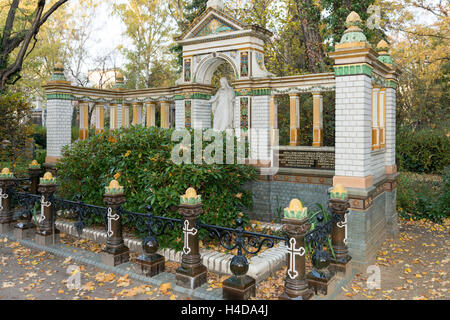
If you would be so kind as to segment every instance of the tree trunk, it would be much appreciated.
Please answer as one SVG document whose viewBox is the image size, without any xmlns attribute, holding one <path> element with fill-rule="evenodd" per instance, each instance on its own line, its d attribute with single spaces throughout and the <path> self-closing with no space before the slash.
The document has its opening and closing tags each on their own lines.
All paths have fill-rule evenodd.
<svg viewBox="0 0 450 320">
<path fill-rule="evenodd" d="M 320 9 L 313 4 L 312 0 L 296 0 L 298 18 L 303 36 L 308 60 L 308 70 L 313 73 L 323 72 L 326 70 L 325 55 L 322 38 L 320 34 Z"/>
</svg>

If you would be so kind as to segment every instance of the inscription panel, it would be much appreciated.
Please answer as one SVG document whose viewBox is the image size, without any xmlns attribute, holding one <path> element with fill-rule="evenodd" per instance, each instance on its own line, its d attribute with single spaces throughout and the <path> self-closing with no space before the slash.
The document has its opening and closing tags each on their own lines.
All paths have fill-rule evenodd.
<svg viewBox="0 0 450 320">
<path fill-rule="evenodd" d="M 310 151 L 288 150 L 279 150 L 279 166 L 289 168 L 314 169 L 318 169 L 331 170 L 335 169 L 335 152 L 315 151 Z"/>
</svg>

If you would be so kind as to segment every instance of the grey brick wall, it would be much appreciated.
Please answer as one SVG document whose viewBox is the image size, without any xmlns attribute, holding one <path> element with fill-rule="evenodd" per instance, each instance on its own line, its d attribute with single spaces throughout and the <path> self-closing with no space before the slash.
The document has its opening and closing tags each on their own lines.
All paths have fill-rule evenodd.
<svg viewBox="0 0 450 320">
<path fill-rule="evenodd" d="M 290 201 L 294 198 L 298 198 L 305 204 L 310 204 L 319 203 L 327 207 L 328 197 L 327 193 L 329 186 L 308 184 L 302 184 L 287 182 L 272 181 L 268 182 L 264 181 L 256 181 L 246 185 L 245 188 L 252 191 L 254 208 L 248 213 L 252 218 L 264 221 L 272 221 L 276 216 L 276 211 L 278 207 L 284 208 L 288 207 Z"/>
</svg>

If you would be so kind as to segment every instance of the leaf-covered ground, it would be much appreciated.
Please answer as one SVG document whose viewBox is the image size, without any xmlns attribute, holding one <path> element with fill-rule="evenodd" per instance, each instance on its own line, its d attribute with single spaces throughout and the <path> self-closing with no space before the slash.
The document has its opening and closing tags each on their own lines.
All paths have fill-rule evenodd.
<svg viewBox="0 0 450 320">
<path fill-rule="evenodd" d="M 89 265 L 83 265 L 73 262 L 70 258 L 66 259 L 49 254 L 44 251 L 41 252 L 24 247 L 17 242 L 10 242 L 6 239 L 0 239 L 0 299 L 16 300 L 21 299 L 33 300 L 37 299 L 50 300 L 58 299 L 65 300 L 101 300 L 105 299 L 112 300 L 122 299 L 155 300 L 166 300 L 185 299 L 188 298 L 173 291 L 169 282 L 156 287 L 130 279 L 128 275 L 122 276 L 107 272 Z M 76 271 L 68 273 L 68 268 L 71 264 L 77 266 L 81 275 L 80 290 L 74 289 L 70 290 L 66 284 L 71 275 L 75 275 Z M 78 244 L 80 247 L 87 245 L 86 241 Z M 95 243 L 90 243 L 91 247 Z"/>
<path fill-rule="evenodd" d="M 377 254 L 377 264 L 381 272 L 381 289 L 368 289 L 366 282 L 369 274 L 365 273 L 358 274 L 349 285 L 345 286 L 337 299 L 450 299 L 450 290 L 448 272 L 449 267 L 450 219 L 441 225 L 425 221 L 408 221 L 400 220 L 400 236 L 395 239 L 387 239 Z M 0 238 L 0 299 L 162 299 L 190 299 L 188 297 L 174 293 L 169 283 L 156 287 L 135 281 L 126 276 L 120 276 L 100 270 L 94 267 L 78 264 L 82 277 L 81 290 L 68 290 L 67 281 L 69 276 L 66 272 L 68 266 L 72 264 L 70 260 L 26 248 L 15 242 Z M 283 291 L 286 267 L 258 285 L 256 299 L 276 299 Z M 63 235 L 60 241 L 75 252 L 81 249 L 100 252 L 102 246 L 91 241 L 78 239 Z M 208 272 L 209 291 L 220 287 L 227 277 Z M 174 274 L 179 264 L 166 262 L 166 271 Z M 136 254 L 131 255 L 132 260 Z"/>
</svg>

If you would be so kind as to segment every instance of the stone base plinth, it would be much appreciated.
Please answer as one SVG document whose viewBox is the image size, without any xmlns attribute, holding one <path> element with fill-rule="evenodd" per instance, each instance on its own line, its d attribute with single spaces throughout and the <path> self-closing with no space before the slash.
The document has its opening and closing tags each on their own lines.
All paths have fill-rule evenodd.
<svg viewBox="0 0 450 320">
<path fill-rule="evenodd" d="M 14 221 L 12 222 L 4 223 L 0 223 L 0 233 L 2 233 L 4 234 L 12 232 L 14 228 L 15 223 Z"/>
<path fill-rule="evenodd" d="M 348 259 L 342 260 L 332 260 L 331 263 L 329 267 L 332 272 L 337 276 L 345 278 L 351 273 L 352 264 L 351 263 L 351 257 L 346 258 Z"/>
<path fill-rule="evenodd" d="M 313 295 L 313 291 L 309 289 L 307 289 L 302 292 L 295 295 L 291 295 L 286 292 L 286 290 L 280 297 L 279 295 L 279 300 L 307 300 L 311 299 Z"/>
<path fill-rule="evenodd" d="M 101 253 L 101 260 L 103 264 L 114 267 L 115 266 L 128 262 L 130 259 L 130 253 L 128 248 L 124 246 L 123 249 L 119 250 L 115 252 L 111 252 L 106 249 L 104 249 Z"/>
<path fill-rule="evenodd" d="M 160 273 L 164 272 L 165 268 L 165 258 L 159 254 L 155 254 L 148 256 L 144 254 L 140 256 L 135 260 L 137 264 L 140 268 L 141 274 L 142 274 L 147 277 L 152 277 Z"/>
<path fill-rule="evenodd" d="M 183 266 L 179 267 L 176 271 L 176 284 L 179 286 L 190 289 L 194 289 L 206 283 L 207 277 L 207 268 L 203 265 L 199 265 L 192 268 L 183 268 Z"/>
<path fill-rule="evenodd" d="M 308 284 L 309 287 L 313 290 L 315 294 L 327 295 L 329 291 L 329 287 L 331 286 L 335 278 L 333 273 L 328 271 L 329 270 L 318 272 L 316 270 L 312 270 L 314 271 L 309 272 L 306 277 Z"/>
<path fill-rule="evenodd" d="M 223 300 L 247 300 L 251 297 L 256 297 L 256 284 L 255 280 L 249 276 L 245 275 L 243 276 L 232 276 L 225 280 L 222 285 L 223 291 Z"/>
<path fill-rule="evenodd" d="M 32 223 L 22 223 L 22 222 L 14 226 L 14 237 L 17 239 L 21 240 L 29 238 L 32 238 L 36 233 L 36 226 Z"/>
<path fill-rule="evenodd" d="M 45 235 L 37 233 L 35 235 L 35 240 L 36 244 L 44 246 L 47 246 L 59 243 L 60 238 L 58 233 L 55 232 L 55 234 L 51 234 Z"/>
</svg>

